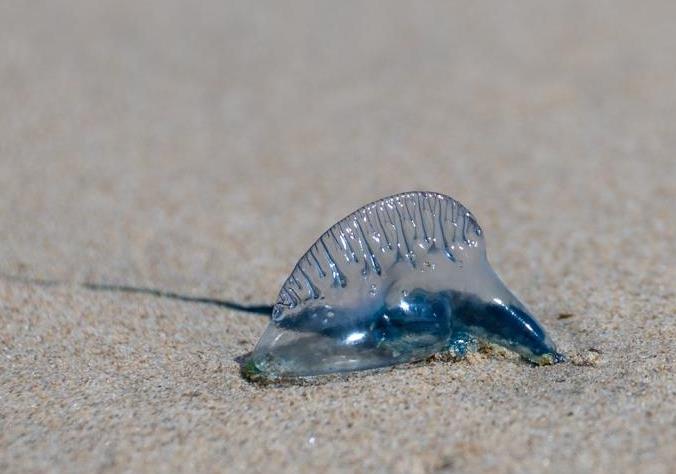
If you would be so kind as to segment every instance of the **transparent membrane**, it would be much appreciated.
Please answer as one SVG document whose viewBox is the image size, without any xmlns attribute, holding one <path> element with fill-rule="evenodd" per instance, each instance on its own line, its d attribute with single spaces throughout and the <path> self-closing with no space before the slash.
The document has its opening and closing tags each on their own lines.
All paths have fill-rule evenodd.
<svg viewBox="0 0 676 474">
<path fill-rule="evenodd" d="M 426 192 L 411 192 L 382 199 L 357 210 L 324 233 L 301 258 L 281 289 L 269 324 L 251 356 L 242 367 L 244 375 L 253 379 L 271 381 L 374 368 L 419 360 L 448 349 L 460 357 L 475 347 L 478 339 L 501 345 L 538 364 L 554 363 L 563 359 L 542 327 L 525 307 L 505 286 L 488 263 L 482 230 L 466 208 L 448 196 Z"/>
</svg>

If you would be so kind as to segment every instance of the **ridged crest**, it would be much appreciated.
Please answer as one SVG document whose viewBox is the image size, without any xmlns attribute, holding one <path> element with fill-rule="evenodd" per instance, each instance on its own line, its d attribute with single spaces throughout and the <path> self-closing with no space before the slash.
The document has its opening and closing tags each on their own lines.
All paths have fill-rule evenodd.
<svg viewBox="0 0 676 474">
<path fill-rule="evenodd" d="M 389 267 L 405 261 L 414 269 L 421 265 L 431 265 L 424 257 L 433 252 L 441 252 L 451 264 L 462 264 L 459 250 L 471 248 L 484 249 L 482 232 L 473 215 L 462 205 L 450 197 L 442 194 L 429 192 L 408 192 L 381 199 L 359 209 L 337 223 L 322 235 L 300 259 L 293 271 L 282 287 L 273 311 L 273 319 L 277 320 L 283 318 L 286 312 L 311 300 L 324 300 L 350 286 L 371 282 L 374 289 Z"/>
</svg>

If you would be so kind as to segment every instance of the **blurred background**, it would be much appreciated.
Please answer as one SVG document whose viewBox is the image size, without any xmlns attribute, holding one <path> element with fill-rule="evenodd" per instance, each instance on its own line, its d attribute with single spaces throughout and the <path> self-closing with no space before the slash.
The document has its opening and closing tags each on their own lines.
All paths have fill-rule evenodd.
<svg viewBox="0 0 676 474">
<path fill-rule="evenodd" d="M 673 472 L 676 401 L 673 373 L 676 302 L 676 3 L 672 1 L 369 2 L 0 0 L 0 320 L 0 470 L 166 471 L 230 469 L 243 472 L 343 470 L 403 472 Z M 14 278 L 134 285 L 269 305 L 298 258 L 325 229 L 360 206 L 387 195 L 409 190 L 431 190 L 451 195 L 471 209 L 484 229 L 493 266 L 538 316 L 571 363 L 538 369 L 488 353 L 462 363 L 429 362 L 380 374 L 315 386 L 278 389 L 252 386 L 240 378 L 236 358 L 251 350 L 266 324 L 265 318 L 146 296 L 96 293 L 72 286 L 46 287 Z"/>
<path fill-rule="evenodd" d="M 646 220 L 635 224 L 640 235 L 658 230 L 648 197 L 673 197 L 676 102 L 676 35 L 673 28 L 676 9 L 672 1 L 640 6 L 633 2 L 228 2 L 126 1 L 104 2 L 2 2 L 0 8 L 0 269 L 6 273 L 64 279 L 136 283 L 270 301 L 295 260 L 327 226 L 363 204 L 394 192 L 424 188 L 449 194 L 473 209 L 491 240 L 508 247 L 508 229 L 526 218 L 537 222 L 535 238 L 548 238 L 548 253 L 574 243 L 577 227 L 596 227 L 604 238 L 628 229 L 605 226 L 608 213 Z M 252 280 L 263 293 L 252 291 Z"/>
</svg>

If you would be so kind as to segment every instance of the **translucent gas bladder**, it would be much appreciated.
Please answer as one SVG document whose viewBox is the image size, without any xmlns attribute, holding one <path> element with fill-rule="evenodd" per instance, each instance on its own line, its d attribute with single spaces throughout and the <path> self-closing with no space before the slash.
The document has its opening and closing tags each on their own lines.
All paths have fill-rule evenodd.
<svg viewBox="0 0 676 474">
<path fill-rule="evenodd" d="M 452 351 L 459 357 L 476 348 L 478 339 L 498 344 L 537 364 L 551 364 L 564 359 L 542 327 L 528 310 L 501 281 L 487 260 L 483 232 L 469 210 L 449 196 L 431 192 L 409 192 L 385 198 L 362 207 L 327 230 L 300 259 L 281 289 L 268 326 L 250 357 L 243 365 L 243 375 L 254 380 L 273 381 L 376 368 L 423 359 L 438 352 Z"/>
</svg>

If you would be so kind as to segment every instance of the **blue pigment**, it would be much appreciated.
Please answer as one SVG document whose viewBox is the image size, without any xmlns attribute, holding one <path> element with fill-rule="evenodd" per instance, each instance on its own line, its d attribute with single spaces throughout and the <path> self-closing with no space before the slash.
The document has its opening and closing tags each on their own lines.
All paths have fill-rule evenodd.
<svg viewBox="0 0 676 474">
<path fill-rule="evenodd" d="M 521 302 L 508 290 L 488 263 L 482 231 L 471 213 L 451 197 L 435 193 L 412 192 L 386 198 L 359 209 L 324 233 L 300 260 L 283 286 L 273 310 L 273 318 L 248 361 L 243 366 L 243 374 L 249 378 L 264 381 L 310 377 L 318 375 L 369 369 L 420 360 L 439 352 L 452 351 L 458 358 L 475 349 L 479 340 L 500 345 L 537 364 L 552 364 L 563 359 L 542 327 Z"/>
</svg>

